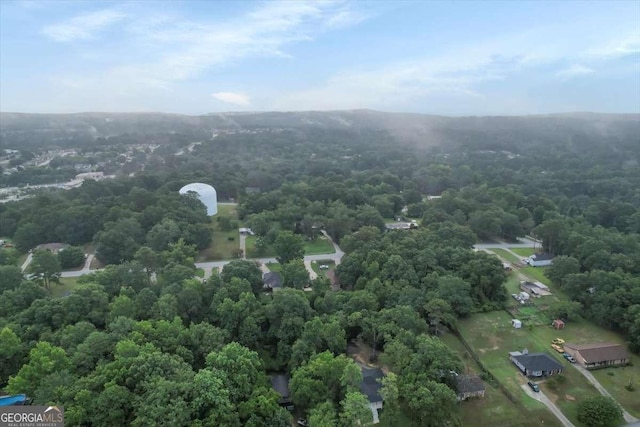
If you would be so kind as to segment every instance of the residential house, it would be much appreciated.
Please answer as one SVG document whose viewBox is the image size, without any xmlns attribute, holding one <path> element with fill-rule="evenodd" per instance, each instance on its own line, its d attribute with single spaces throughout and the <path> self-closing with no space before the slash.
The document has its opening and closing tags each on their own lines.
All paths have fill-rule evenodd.
<svg viewBox="0 0 640 427">
<path fill-rule="evenodd" d="M 286 408 L 287 410 L 292 411 L 294 410 L 294 406 L 292 400 L 290 396 L 289 383 L 289 375 L 285 374 L 272 374 L 270 377 L 272 387 L 280 396 L 279 405 Z"/>
<path fill-rule="evenodd" d="M 418 227 L 418 224 L 416 220 L 411 220 L 411 222 L 401 222 L 389 223 L 384 226 L 389 230 L 405 230 L 414 229 Z"/>
<path fill-rule="evenodd" d="M 68 247 L 70 245 L 63 243 L 59 243 L 55 242 L 57 243 L 47 243 L 38 245 L 35 249 L 38 250 L 47 250 L 55 254 L 56 254 Z"/>
<path fill-rule="evenodd" d="M 369 399 L 369 406 L 371 410 L 373 418 L 373 423 L 375 424 L 379 423 L 379 419 L 378 410 L 383 408 L 383 399 L 379 393 L 381 386 L 380 380 L 384 377 L 384 373 L 378 368 L 371 368 L 361 367 L 361 370 L 363 378 L 360 388 L 361 392 Z"/>
<path fill-rule="evenodd" d="M 567 353 L 574 357 L 579 364 L 588 369 L 594 369 L 604 367 L 629 364 L 630 356 L 626 348 L 622 344 L 606 343 L 584 344 L 582 345 L 569 343 L 565 343 L 564 348 Z"/>
<path fill-rule="evenodd" d="M 536 267 L 547 266 L 551 265 L 554 257 L 554 255 L 549 253 L 545 253 L 541 254 L 537 254 L 533 255 L 527 259 L 527 263 L 531 266 Z"/>
<path fill-rule="evenodd" d="M 278 290 L 282 288 L 282 279 L 279 273 L 275 272 L 268 272 L 263 275 L 263 286 L 265 290 L 269 290 L 271 291 Z"/>
<path fill-rule="evenodd" d="M 480 377 L 476 375 L 471 375 L 466 374 L 462 375 L 458 375 L 456 378 L 457 401 L 463 401 L 473 397 L 484 397 L 485 392 L 485 388 L 484 383 Z"/>
<path fill-rule="evenodd" d="M 522 352 L 518 351 L 509 353 L 509 358 L 518 368 L 523 374 L 529 377 L 545 377 L 555 375 L 561 373 L 563 370 L 563 366 L 551 356 L 544 352 L 536 353 L 529 353 L 526 350 Z"/>
</svg>

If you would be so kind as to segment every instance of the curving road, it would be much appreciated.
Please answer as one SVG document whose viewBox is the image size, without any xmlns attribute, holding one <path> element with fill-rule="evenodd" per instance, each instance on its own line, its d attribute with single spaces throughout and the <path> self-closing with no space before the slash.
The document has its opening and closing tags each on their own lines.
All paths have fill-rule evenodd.
<svg viewBox="0 0 640 427">
<path fill-rule="evenodd" d="M 521 387 L 526 394 L 535 400 L 545 405 L 558 419 L 565 427 L 576 427 L 560 410 L 542 391 L 538 392 L 533 392 L 527 384 L 522 384 Z"/>
<path fill-rule="evenodd" d="M 603 396 L 610 397 L 615 401 L 616 400 L 599 382 L 593 375 L 592 373 L 585 368 L 577 364 L 572 364 L 572 366 L 576 368 Z M 631 423 L 640 421 L 629 413 L 623 408 L 621 407 L 623 412 L 623 416 L 626 422 Z"/>
</svg>

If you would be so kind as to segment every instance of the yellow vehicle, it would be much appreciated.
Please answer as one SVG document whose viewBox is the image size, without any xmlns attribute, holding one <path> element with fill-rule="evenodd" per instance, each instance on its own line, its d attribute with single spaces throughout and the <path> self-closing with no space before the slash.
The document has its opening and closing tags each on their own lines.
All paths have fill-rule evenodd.
<svg viewBox="0 0 640 427">
<path fill-rule="evenodd" d="M 551 347 L 555 350 L 560 353 L 564 353 L 564 348 L 561 346 L 556 344 L 552 344 Z"/>
<path fill-rule="evenodd" d="M 552 343 L 558 345 L 563 345 L 565 342 L 566 341 L 560 338 L 556 338 L 552 340 Z"/>
</svg>

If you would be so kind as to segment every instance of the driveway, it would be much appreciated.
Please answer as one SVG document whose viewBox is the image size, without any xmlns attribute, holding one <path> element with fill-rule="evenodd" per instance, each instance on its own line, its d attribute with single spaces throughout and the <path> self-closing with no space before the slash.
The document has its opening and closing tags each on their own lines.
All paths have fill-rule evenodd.
<svg viewBox="0 0 640 427">
<path fill-rule="evenodd" d="M 239 241 L 240 243 L 240 249 L 242 252 L 242 259 L 246 259 L 246 240 L 247 236 L 243 233 L 242 234 L 241 232 Z"/>
<path fill-rule="evenodd" d="M 306 260 L 305 259 L 304 264 L 309 274 L 309 276 L 310 280 L 314 280 L 317 279 L 318 275 L 317 274 L 313 269 L 311 263 L 313 262 L 310 260 Z"/>
<path fill-rule="evenodd" d="M 583 367 L 577 364 L 571 364 L 604 396 L 610 397 L 615 400 L 610 394 L 599 382 L 593 375 L 592 373 Z M 640 421 L 622 408 L 623 412 L 623 416 L 626 422 L 632 423 Z"/>
<path fill-rule="evenodd" d="M 527 384 L 522 384 L 521 387 L 526 394 L 532 398 L 545 405 L 558 419 L 565 427 L 576 427 L 560 410 L 542 391 L 538 392 L 533 392 Z"/>
<path fill-rule="evenodd" d="M 317 275 L 310 267 L 310 261 L 330 260 L 339 265 L 344 253 L 340 248 L 323 229 L 322 233 L 330 242 L 334 246 L 335 253 L 328 254 L 306 255 L 303 259 L 310 273 L 312 281 Z M 196 268 L 202 268 L 205 272 L 205 278 L 210 277 L 213 269 L 220 269 L 233 260 L 225 260 L 221 261 L 203 262 L 195 263 Z M 90 270 L 85 268 L 77 271 L 65 271 L 61 273 L 61 277 L 77 277 L 101 270 Z M 258 258 L 249 260 L 255 261 L 261 264 L 274 263 L 278 261 L 274 258 Z M 243 259 L 246 259 L 246 253 L 245 242 L 246 236 L 240 235 L 240 247 L 243 251 Z M 26 270 L 26 267 L 31 260 L 30 254 L 22 268 Z"/>
<path fill-rule="evenodd" d="M 22 264 L 21 269 L 24 273 L 28 267 L 32 260 L 32 255 L 33 254 L 29 253 L 24 263 Z"/>
</svg>

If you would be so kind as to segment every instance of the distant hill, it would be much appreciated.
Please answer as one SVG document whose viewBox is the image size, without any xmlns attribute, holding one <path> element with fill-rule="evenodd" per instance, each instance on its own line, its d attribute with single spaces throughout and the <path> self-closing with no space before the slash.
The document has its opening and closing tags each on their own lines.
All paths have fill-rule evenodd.
<svg viewBox="0 0 640 427">
<path fill-rule="evenodd" d="M 357 133 L 375 131 L 387 132 L 399 142 L 424 147 L 462 145 L 484 142 L 483 146 L 489 143 L 501 148 L 531 143 L 540 144 L 583 141 L 630 144 L 640 143 L 640 114 L 612 114 L 580 113 L 522 116 L 452 117 L 418 114 L 390 113 L 368 110 L 345 111 L 271 112 L 239 113 L 215 113 L 197 116 L 159 113 L 100 113 L 50 114 L 0 113 L 0 141 L 3 147 L 14 148 L 47 144 L 56 145 L 104 137 L 120 136 L 125 134 L 142 135 L 179 134 L 198 139 L 210 136 L 216 130 L 272 128 L 270 129 L 308 129 L 339 130 Z"/>
</svg>

